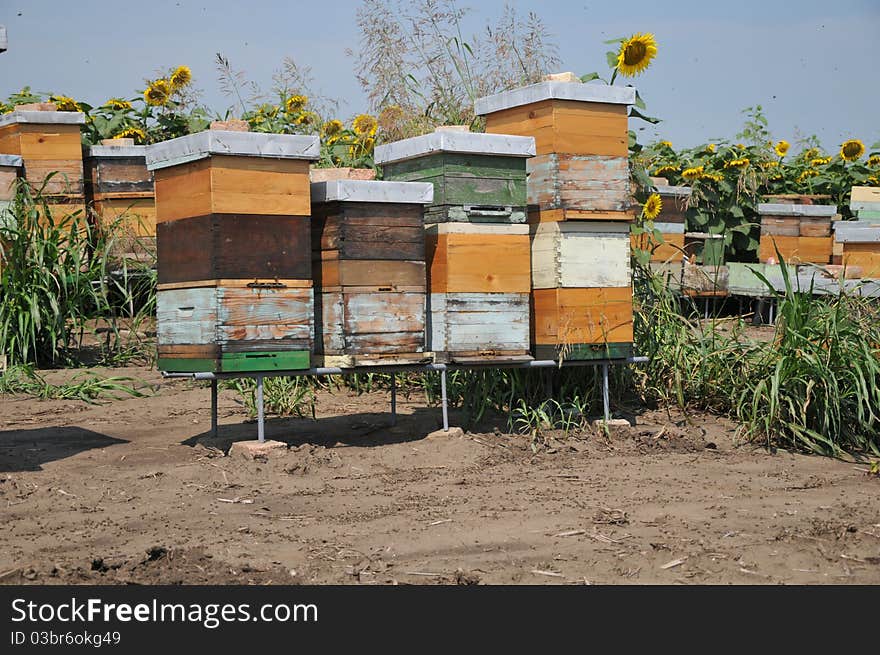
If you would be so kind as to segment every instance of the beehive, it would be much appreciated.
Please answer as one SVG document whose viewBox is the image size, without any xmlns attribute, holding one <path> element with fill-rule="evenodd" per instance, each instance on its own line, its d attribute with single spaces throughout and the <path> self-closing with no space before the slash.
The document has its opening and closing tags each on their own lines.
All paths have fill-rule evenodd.
<svg viewBox="0 0 880 655">
<path fill-rule="evenodd" d="M 763 203 L 758 205 L 758 212 L 761 217 L 761 235 L 759 245 L 759 261 L 766 262 L 777 259 L 780 254 L 784 261 L 792 263 L 806 263 L 827 264 L 831 262 L 832 253 L 831 222 L 837 207 L 826 205 L 788 204 L 778 203 Z"/>
<path fill-rule="evenodd" d="M 530 261 L 528 227 L 524 225 L 501 224 L 440 223 L 426 227 L 426 242 L 429 290 L 428 299 L 427 348 L 434 352 L 437 361 L 470 362 L 512 361 L 529 359 L 529 313 Z"/>
<path fill-rule="evenodd" d="M 631 203 L 628 164 L 627 106 L 635 102 L 634 88 L 569 82 L 548 81 L 478 99 L 475 104 L 475 112 L 486 117 L 486 132 L 493 133 L 534 136 L 537 156 L 528 161 L 530 222 L 568 220 L 616 220 L 629 210 Z"/>
<path fill-rule="evenodd" d="M 629 234 L 624 224 L 616 222 L 595 222 L 588 224 L 572 221 L 544 223 L 531 226 L 532 290 L 531 334 L 536 356 L 540 359 L 555 359 L 560 356 L 570 359 L 584 359 L 625 357 L 631 354 L 633 316 L 632 311 L 632 288 L 629 252 L 630 246 Z"/>
<path fill-rule="evenodd" d="M 526 221 L 527 190 L 526 177 L 526 159 L 534 155 L 534 140 L 529 138 L 453 131 L 438 131 L 433 133 L 380 146 L 375 149 L 375 163 L 381 166 L 385 180 L 429 182 L 434 185 L 434 201 L 426 209 L 424 222 L 522 223 Z"/>
<path fill-rule="evenodd" d="M 632 329 L 632 288 L 630 267 L 630 224 L 633 218 L 628 166 L 627 106 L 635 102 L 634 88 L 557 81 L 547 81 L 476 100 L 475 112 L 485 117 L 487 132 L 535 137 L 537 157 L 528 160 L 528 189 L 532 255 L 531 334 L 534 355 L 541 359 L 588 359 L 625 357 L 631 353 Z"/>
<path fill-rule="evenodd" d="M 880 187 L 874 187 L 852 186 L 850 208 L 857 219 L 862 220 L 880 220 Z"/>
<path fill-rule="evenodd" d="M 841 259 L 840 263 L 847 267 L 858 267 L 861 277 L 871 279 L 880 279 L 880 219 L 877 220 L 837 221 L 834 225 L 834 238 L 835 246 L 840 246 Z"/>
<path fill-rule="evenodd" d="M 80 127 L 85 121 L 84 113 L 19 109 L 0 116 L 0 152 L 20 156 L 23 164 L 23 177 L 43 194 L 56 221 L 76 212 L 84 212 L 83 167 Z"/>
<path fill-rule="evenodd" d="M 141 253 L 147 255 L 155 250 L 156 222 L 155 196 L 153 174 L 146 166 L 146 146 L 120 143 L 120 144 L 92 146 L 86 150 L 84 160 L 84 174 L 86 198 L 91 205 L 98 225 L 106 230 L 111 226 L 118 226 L 115 234 L 121 257 L 138 259 Z"/>
<path fill-rule="evenodd" d="M 17 155 L 0 154 L 0 206 L 5 207 L 8 202 L 13 198 L 15 190 L 15 183 L 21 174 L 22 168 L 22 158 Z"/>
<path fill-rule="evenodd" d="M 157 317 L 159 367 L 164 370 L 255 371 L 309 368 L 314 333 L 311 255 L 309 161 L 318 158 L 319 145 L 317 137 L 248 133 L 210 130 L 147 147 L 146 162 L 155 179 L 159 285 Z"/>
<path fill-rule="evenodd" d="M 426 183 L 348 180 L 312 182 L 312 247 L 315 301 L 316 355 L 322 365 L 347 367 L 382 364 L 416 363 L 431 360 L 425 350 L 426 274 L 425 259 L 424 206 L 432 203 L 434 186 Z"/>
</svg>

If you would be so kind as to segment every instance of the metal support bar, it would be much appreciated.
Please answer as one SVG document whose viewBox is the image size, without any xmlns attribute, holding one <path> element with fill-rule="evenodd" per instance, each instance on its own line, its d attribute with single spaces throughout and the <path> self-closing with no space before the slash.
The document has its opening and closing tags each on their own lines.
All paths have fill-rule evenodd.
<svg viewBox="0 0 880 655">
<path fill-rule="evenodd" d="M 391 373 L 391 425 L 392 427 L 396 426 L 397 420 L 396 393 L 396 377 L 395 373 Z"/>
<path fill-rule="evenodd" d="M 447 393 L 446 376 L 446 372 L 445 368 L 441 372 L 441 400 L 442 408 L 443 428 L 447 433 L 449 429 L 448 414 Z"/>
<path fill-rule="evenodd" d="M 606 423 L 611 420 L 609 393 L 609 368 L 607 363 L 602 365 L 603 383 L 603 399 L 604 419 Z"/>
<path fill-rule="evenodd" d="M 211 382 L 211 437 L 218 437 L 218 380 L 214 379 Z"/>
<path fill-rule="evenodd" d="M 261 375 L 256 378 L 257 382 L 256 393 L 257 417 L 258 421 L 258 441 L 262 444 L 265 440 L 264 411 L 263 380 L 263 376 Z"/>
</svg>

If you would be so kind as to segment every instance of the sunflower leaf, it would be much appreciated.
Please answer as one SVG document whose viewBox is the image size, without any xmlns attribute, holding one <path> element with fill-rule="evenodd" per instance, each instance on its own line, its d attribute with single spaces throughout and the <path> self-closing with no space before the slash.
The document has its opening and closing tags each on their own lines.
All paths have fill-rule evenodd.
<svg viewBox="0 0 880 655">
<path fill-rule="evenodd" d="M 626 40 L 626 37 L 621 37 L 619 38 L 611 39 L 603 42 L 604 44 L 621 43 L 625 40 Z"/>
<path fill-rule="evenodd" d="M 595 72 L 591 72 L 580 77 L 581 82 L 589 82 L 593 80 L 600 79 L 599 73 Z"/>
<path fill-rule="evenodd" d="M 630 117 L 639 118 L 649 123 L 654 124 L 661 122 L 661 119 L 654 117 L 647 116 L 643 114 L 637 109 L 634 107 L 630 109 Z"/>
<path fill-rule="evenodd" d="M 606 54 L 607 63 L 610 68 L 616 68 L 618 61 L 618 52 L 608 51 Z"/>
<path fill-rule="evenodd" d="M 644 101 L 638 91 L 637 89 L 635 92 L 635 105 L 640 109 L 646 109 L 646 105 Z M 631 86 L 633 85 L 628 85 Z"/>
</svg>

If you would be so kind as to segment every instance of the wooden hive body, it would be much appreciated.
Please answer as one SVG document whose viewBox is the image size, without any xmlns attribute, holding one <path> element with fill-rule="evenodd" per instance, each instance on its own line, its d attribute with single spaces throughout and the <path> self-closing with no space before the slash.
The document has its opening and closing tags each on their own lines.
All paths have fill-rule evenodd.
<svg viewBox="0 0 880 655">
<path fill-rule="evenodd" d="M 840 263 L 847 267 L 858 267 L 860 271 L 860 276 L 869 279 L 880 279 L 880 219 L 876 220 L 837 221 L 834 226 L 834 247 L 840 249 Z"/>
<path fill-rule="evenodd" d="M 426 271 L 425 264 L 424 206 L 432 201 L 433 186 L 425 183 L 338 180 L 312 184 L 312 247 L 315 293 L 316 354 L 320 356 L 324 365 L 345 367 L 430 361 L 430 354 L 425 352 Z"/>
<path fill-rule="evenodd" d="M 441 223 L 427 226 L 426 248 L 428 267 L 428 347 L 440 361 L 481 362 L 522 360 L 530 358 L 528 337 L 530 264 L 528 229 L 526 225 L 453 223 Z"/>
<path fill-rule="evenodd" d="M 761 217 L 761 232 L 758 257 L 761 262 L 775 261 L 781 256 L 784 261 L 793 263 L 831 264 L 832 252 L 831 222 L 836 212 L 835 206 L 785 203 L 764 203 L 758 205 L 758 211 Z"/>
<path fill-rule="evenodd" d="M 310 215 L 309 162 L 317 157 L 318 141 L 313 137 L 243 133 L 211 130 L 147 147 L 147 164 L 155 179 L 160 314 L 158 318 L 159 359 L 162 370 L 192 370 L 249 371 L 309 368 L 314 336 Z"/>
<path fill-rule="evenodd" d="M 526 221 L 527 192 L 527 176 L 526 159 L 534 154 L 534 140 L 525 138 L 461 132 L 436 132 L 430 134 L 380 146 L 376 150 L 376 163 L 382 166 L 384 178 L 388 180 L 430 182 L 434 187 L 434 200 L 425 210 L 425 223 L 452 222 L 496 223 L 522 223 Z"/>
<path fill-rule="evenodd" d="M 80 127 L 85 121 L 84 113 L 74 112 L 15 110 L 0 117 L 0 153 L 21 156 L 23 166 L 22 175 L 34 188 L 42 191 L 53 217 L 56 222 L 71 214 L 84 213 L 83 163 Z"/>
<path fill-rule="evenodd" d="M 0 210 L 5 209 L 8 203 L 13 199 L 15 192 L 15 184 L 22 172 L 22 158 L 17 155 L 0 154 Z"/>
</svg>

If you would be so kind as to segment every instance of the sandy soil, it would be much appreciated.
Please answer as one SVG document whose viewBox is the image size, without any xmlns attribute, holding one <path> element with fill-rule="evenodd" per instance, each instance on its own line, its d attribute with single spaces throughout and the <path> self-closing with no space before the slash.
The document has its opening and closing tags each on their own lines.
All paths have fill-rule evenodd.
<svg viewBox="0 0 880 655">
<path fill-rule="evenodd" d="M 415 396 L 399 401 L 399 425 L 389 428 L 387 394 L 320 394 L 318 420 L 270 419 L 267 437 L 286 441 L 291 448 L 260 462 L 226 455 L 232 441 L 256 437 L 234 392 L 221 393 L 221 437 L 210 438 L 208 388 L 189 381 L 162 382 L 154 370 L 128 369 L 113 374 L 134 375 L 157 385 L 156 395 L 92 406 L 76 401 L 46 401 L 0 396 L 0 583 L 341 583 L 345 584 L 824 583 L 880 583 L 880 477 L 867 475 L 867 465 L 737 446 L 732 423 L 709 416 L 680 417 L 656 411 L 639 414 L 636 427 L 615 429 L 612 434 L 550 435 L 533 446 L 531 437 L 503 434 L 503 422 L 461 435 L 426 436 L 439 427 L 440 413 Z"/>
</svg>

